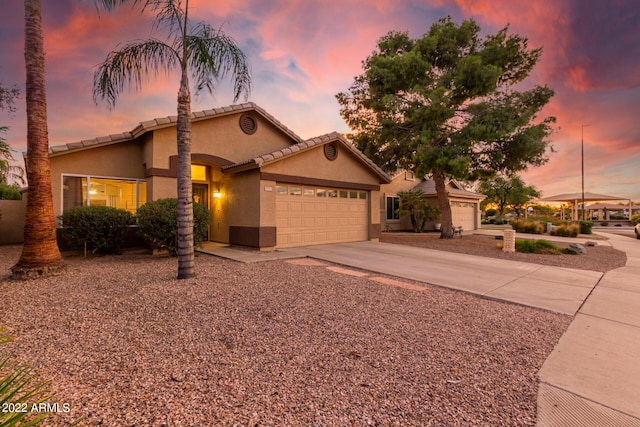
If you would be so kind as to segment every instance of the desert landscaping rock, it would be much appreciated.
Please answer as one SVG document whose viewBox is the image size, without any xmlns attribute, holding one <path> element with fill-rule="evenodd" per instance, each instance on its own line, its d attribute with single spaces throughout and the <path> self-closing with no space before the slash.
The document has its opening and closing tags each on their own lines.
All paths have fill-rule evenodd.
<svg viewBox="0 0 640 427">
<path fill-rule="evenodd" d="M 583 255 L 557 254 L 533 254 L 514 252 L 503 252 L 501 248 L 502 242 L 495 239 L 495 237 L 483 235 L 466 235 L 461 238 L 447 239 L 440 239 L 438 233 L 426 233 L 422 234 L 406 233 L 383 233 L 381 241 L 388 243 L 395 243 L 480 256 L 532 263 L 552 266 L 604 272 L 625 266 L 627 258 L 626 253 L 608 246 L 600 245 L 589 249 L 588 253 Z M 559 243 L 555 242 L 559 248 L 569 247 L 569 243 Z"/>
<path fill-rule="evenodd" d="M 7 328 L 16 339 L 4 349 L 16 357 L 34 361 L 42 378 L 51 378 L 57 402 L 68 403 L 72 411 L 53 415 L 47 425 L 64 426 L 81 417 L 85 425 L 170 426 L 220 425 L 283 426 L 316 425 L 320 426 L 535 425 L 538 370 L 570 322 L 571 317 L 522 306 L 483 299 L 461 292 L 428 286 L 421 292 L 381 284 L 366 278 L 337 273 L 322 266 L 298 265 L 283 261 L 243 264 L 205 255 L 196 257 L 197 279 L 175 281 L 177 260 L 138 254 L 90 258 L 70 257 L 65 275 L 23 283 L 8 281 L 9 269 L 19 258 L 20 246 L 0 247 L 0 327 Z"/>
</svg>

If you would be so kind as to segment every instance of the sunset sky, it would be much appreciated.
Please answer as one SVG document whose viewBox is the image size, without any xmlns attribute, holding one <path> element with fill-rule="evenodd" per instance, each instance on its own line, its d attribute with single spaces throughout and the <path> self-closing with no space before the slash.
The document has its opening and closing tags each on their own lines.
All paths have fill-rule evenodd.
<svg viewBox="0 0 640 427">
<path fill-rule="evenodd" d="M 474 17 L 484 34 L 493 33 L 509 23 L 511 32 L 527 37 L 531 47 L 543 47 L 543 56 L 527 83 L 547 84 L 557 93 L 540 117 L 556 115 L 559 130 L 550 137 L 555 150 L 546 166 L 529 169 L 523 176 L 527 184 L 536 186 L 547 197 L 560 193 L 579 192 L 581 184 L 580 149 L 584 131 L 585 190 L 640 200 L 640 1 L 630 0 L 383 0 L 190 0 L 192 18 L 220 27 L 235 39 L 250 61 L 254 86 L 248 101 L 256 102 L 304 139 L 333 131 L 350 132 L 340 116 L 335 94 L 348 89 L 354 77 L 362 72 L 361 63 L 373 50 L 378 39 L 391 30 L 408 31 L 413 38 L 423 35 L 438 18 L 449 15 L 457 22 Z M 177 76 L 149 81 L 143 90 L 124 92 L 111 112 L 104 103 L 96 106 L 92 99 L 92 80 L 95 67 L 120 43 L 151 36 L 150 20 L 123 7 L 112 13 L 98 16 L 92 0 L 43 0 L 50 145 L 62 144 L 132 130 L 140 121 L 176 114 Z M 3 0 L 0 22 L 0 81 L 6 86 L 24 87 L 23 41 L 24 37 L 23 1 Z M 12 128 L 3 136 L 12 147 L 23 151 L 26 145 L 25 100 L 21 98 L 13 115 L 0 111 L 0 124 Z M 193 101 L 193 112 L 234 103 L 227 82 L 222 82 L 214 98 L 205 93 Z"/>
</svg>

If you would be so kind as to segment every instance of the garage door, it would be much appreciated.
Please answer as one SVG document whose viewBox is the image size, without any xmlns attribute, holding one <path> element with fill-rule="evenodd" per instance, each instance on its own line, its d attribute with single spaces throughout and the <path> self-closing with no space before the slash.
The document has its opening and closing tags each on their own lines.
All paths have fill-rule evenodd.
<svg viewBox="0 0 640 427">
<path fill-rule="evenodd" d="M 476 214 L 475 203 L 451 202 L 452 217 L 454 226 L 462 226 L 464 230 L 474 230 L 476 227 Z"/>
<path fill-rule="evenodd" d="M 324 188 L 278 183 L 276 187 L 276 209 L 277 247 L 289 247 L 339 242 L 360 241 L 368 239 L 368 192 L 350 189 Z"/>
</svg>

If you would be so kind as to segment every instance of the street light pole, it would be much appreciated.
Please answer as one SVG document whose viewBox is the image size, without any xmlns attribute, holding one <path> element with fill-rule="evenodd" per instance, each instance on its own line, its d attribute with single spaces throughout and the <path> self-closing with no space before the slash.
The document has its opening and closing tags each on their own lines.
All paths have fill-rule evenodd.
<svg viewBox="0 0 640 427">
<path fill-rule="evenodd" d="M 581 173 L 582 183 L 581 187 L 582 193 L 582 219 L 585 220 L 585 206 L 584 185 L 584 129 L 585 125 L 582 125 L 581 151 Z"/>
</svg>

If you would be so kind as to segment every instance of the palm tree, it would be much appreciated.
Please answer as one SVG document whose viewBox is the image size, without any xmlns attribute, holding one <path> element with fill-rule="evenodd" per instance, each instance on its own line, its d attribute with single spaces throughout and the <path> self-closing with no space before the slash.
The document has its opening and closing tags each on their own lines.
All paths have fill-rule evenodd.
<svg viewBox="0 0 640 427">
<path fill-rule="evenodd" d="M 248 97 L 251 84 L 250 73 L 246 57 L 233 40 L 222 32 L 203 22 L 192 25 L 188 16 L 189 0 L 95 0 L 107 10 L 111 10 L 119 4 L 130 3 L 141 6 L 142 11 L 148 8 L 155 12 L 154 29 L 165 27 L 168 31 L 167 41 L 155 39 L 128 43 L 118 51 L 111 52 L 94 74 L 94 100 L 105 99 L 113 107 L 120 92 L 126 87 L 140 87 L 143 81 L 163 70 L 169 72 L 179 66 L 181 79 L 177 99 L 178 106 L 177 133 L 178 168 L 177 184 L 178 204 L 178 279 L 194 277 L 193 209 L 191 171 L 191 99 L 189 83 L 189 74 L 194 79 L 198 91 L 206 89 L 212 94 L 216 82 L 230 74 L 234 82 L 234 102 L 243 94 Z"/>
<path fill-rule="evenodd" d="M 59 274 L 64 270 L 65 266 L 57 244 L 49 161 L 47 111 L 45 81 L 45 61 L 42 31 L 41 0 L 24 0 L 25 10 L 25 55 L 26 77 L 27 147 L 26 169 L 29 186 L 24 233 L 24 244 L 21 256 L 17 264 L 12 267 L 12 279 L 27 279 Z"/>
<path fill-rule="evenodd" d="M 1 136 L 0 138 L 0 184 L 8 184 L 10 180 L 12 180 L 19 184 L 23 185 L 27 184 L 24 178 L 24 171 L 22 167 L 13 165 L 10 162 L 14 161 L 11 148 Z M 0 133 L 6 132 L 9 127 L 2 126 L 0 129 Z"/>
</svg>

